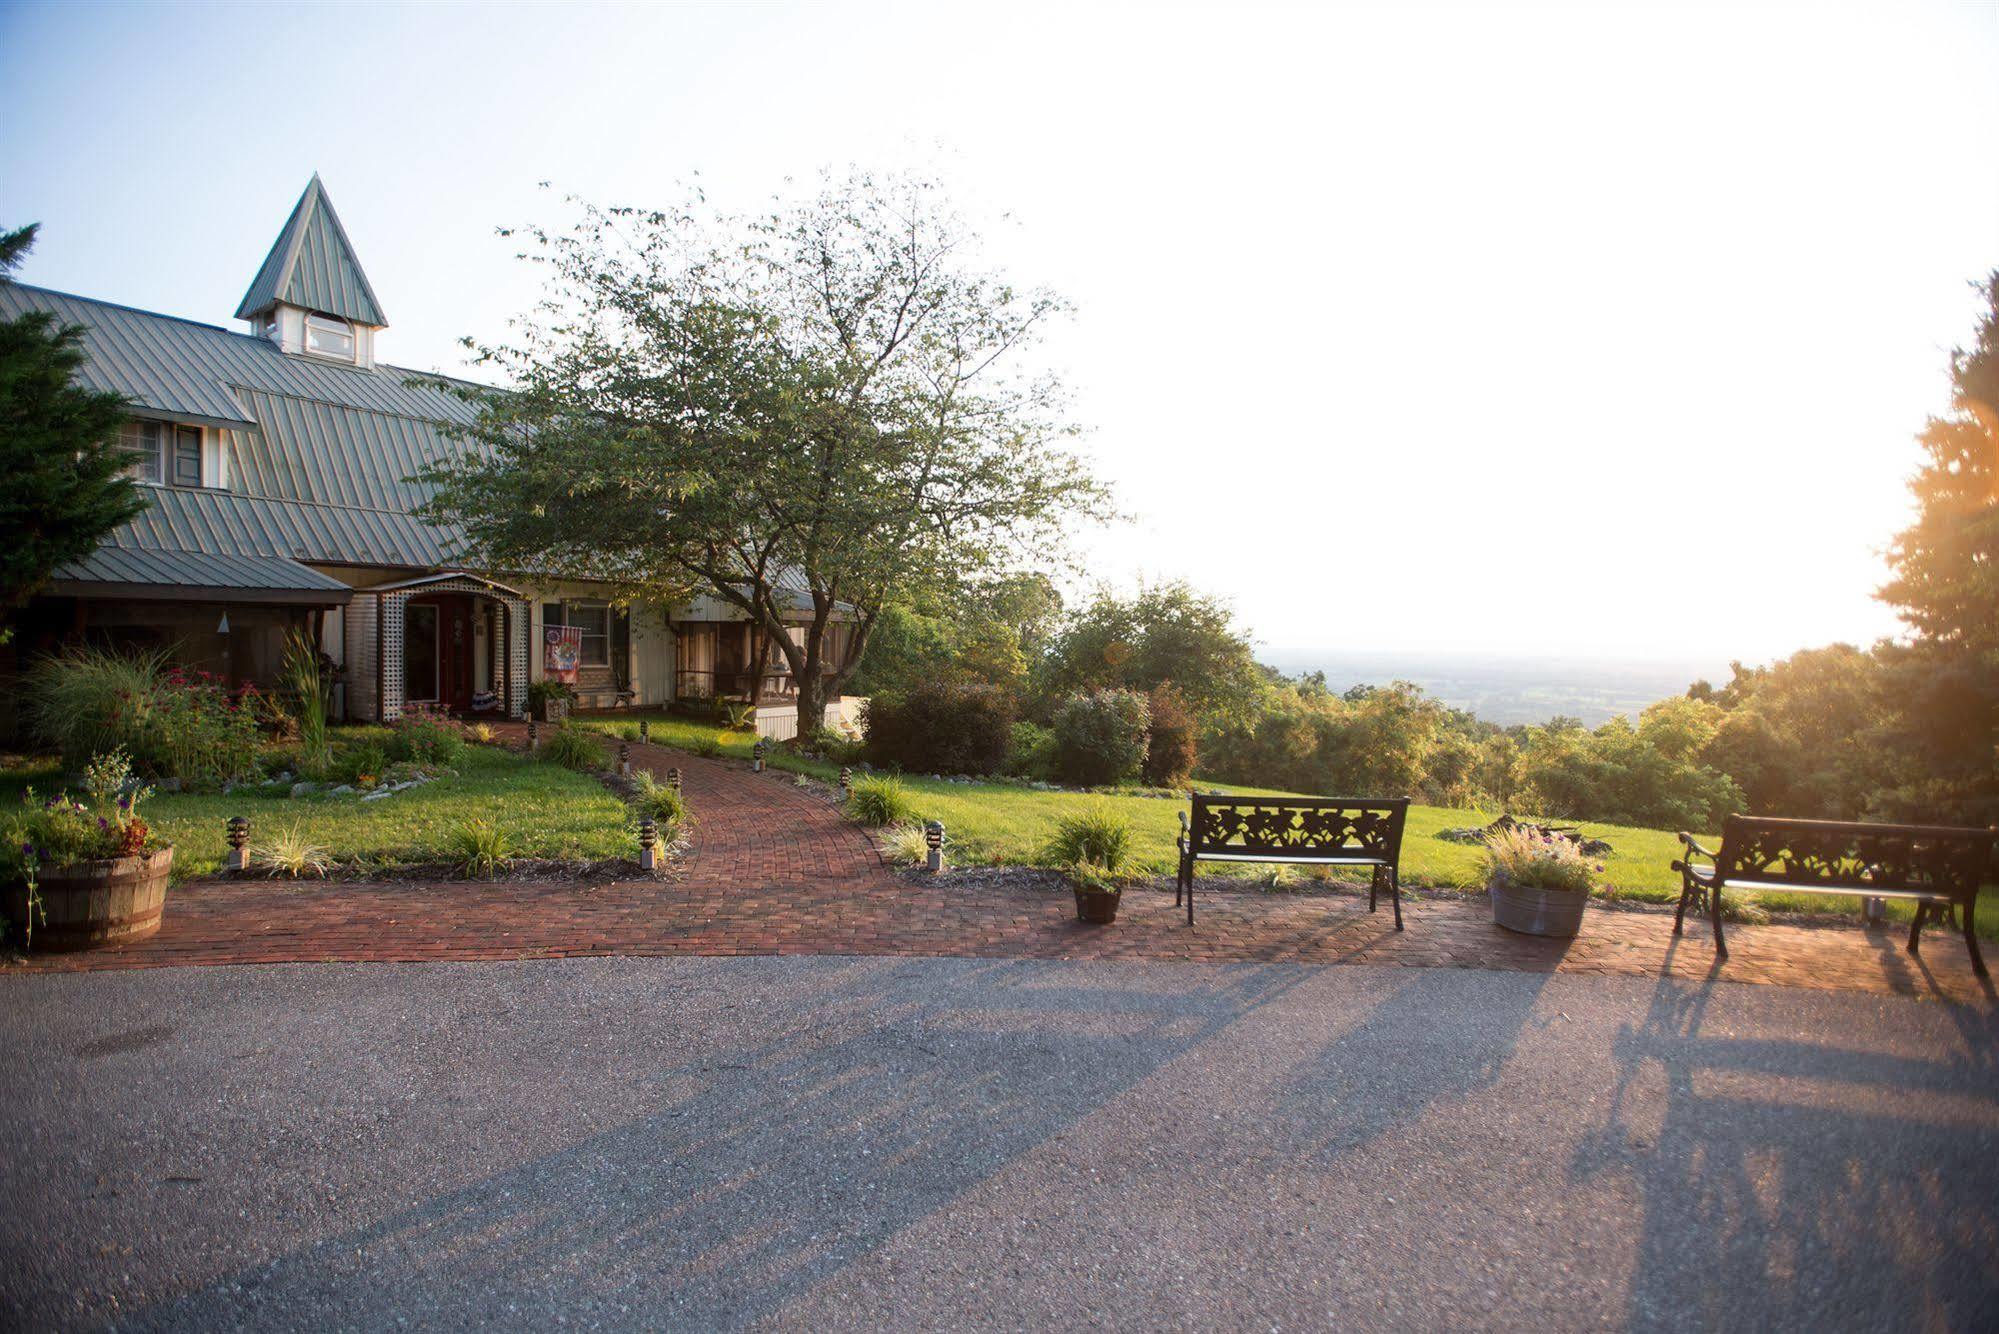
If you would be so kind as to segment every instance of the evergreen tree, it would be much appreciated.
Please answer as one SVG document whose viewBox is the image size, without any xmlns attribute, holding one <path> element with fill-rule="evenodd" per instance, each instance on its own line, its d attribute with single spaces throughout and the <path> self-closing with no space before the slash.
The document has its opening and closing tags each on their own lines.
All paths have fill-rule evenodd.
<svg viewBox="0 0 1999 1334">
<path fill-rule="evenodd" d="M 88 556 L 111 530 L 140 513 L 145 502 L 123 471 L 130 459 L 116 438 L 127 409 L 122 396 L 78 387 L 71 379 L 84 360 L 80 327 L 58 325 L 50 312 L 34 312 L 0 323 L 0 474 L 8 482 L 0 492 L 0 618 L 8 615 L 42 587 L 56 567 Z M 5 282 L 34 242 L 37 226 L 30 225 L 0 236 L 0 282 Z"/>
</svg>

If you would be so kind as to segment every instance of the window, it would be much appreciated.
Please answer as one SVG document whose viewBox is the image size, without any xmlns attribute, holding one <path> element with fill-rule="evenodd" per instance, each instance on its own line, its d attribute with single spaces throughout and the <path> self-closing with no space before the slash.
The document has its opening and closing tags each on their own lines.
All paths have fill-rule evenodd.
<svg viewBox="0 0 1999 1334">
<path fill-rule="evenodd" d="M 158 486 L 163 480 L 164 426 L 158 422 L 127 422 L 120 428 L 120 445 L 136 456 L 128 465 L 128 474 L 135 482 Z"/>
<path fill-rule="evenodd" d="M 610 607 L 603 602 L 563 602 L 544 604 L 544 624 L 548 626 L 566 626 L 581 629 L 580 665 L 588 667 L 606 667 L 610 665 Z"/>
<path fill-rule="evenodd" d="M 329 316 L 310 314 L 305 317 L 305 349 L 313 354 L 351 361 L 355 359 L 355 335 L 352 325 L 345 321 Z"/>
<path fill-rule="evenodd" d="M 173 429 L 170 476 L 171 483 L 178 487 L 199 487 L 203 485 L 202 464 L 203 431 L 200 427 L 177 425 Z"/>
</svg>

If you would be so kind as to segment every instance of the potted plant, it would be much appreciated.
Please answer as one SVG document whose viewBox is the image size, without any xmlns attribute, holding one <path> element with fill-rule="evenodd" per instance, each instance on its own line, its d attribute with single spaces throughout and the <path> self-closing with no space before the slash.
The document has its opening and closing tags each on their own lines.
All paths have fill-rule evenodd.
<svg viewBox="0 0 1999 1334">
<path fill-rule="evenodd" d="M 531 681 L 526 692 L 533 717 L 546 722 L 561 722 L 567 715 L 569 703 L 576 697 L 573 688 L 564 682 L 548 680 Z"/>
<path fill-rule="evenodd" d="M 1086 924 L 1107 925 L 1114 923 L 1121 899 L 1122 885 L 1098 865 L 1088 862 L 1078 862 L 1069 867 L 1067 872 L 1075 897 L 1078 919 Z"/>
<path fill-rule="evenodd" d="M 1586 906 L 1600 866 L 1590 861 L 1572 839 L 1523 827 L 1496 830 L 1486 838 L 1485 860 L 1488 890 L 1496 925 L 1516 932 L 1564 938 L 1578 934 Z"/>
<path fill-rule="evenodd" d="M 138 810 L 152 789 L 132 784 L 130 759 L 119 749 L 92 761 L 85 773 L 85 801 L 63 794 L 43 801 L 30 789 L 19 809 L 0 820 L 0 911 L 29 948 L 68 951 L 153 935 L 160 926 L 173 851 L 153 834 Z"/>
</svg>

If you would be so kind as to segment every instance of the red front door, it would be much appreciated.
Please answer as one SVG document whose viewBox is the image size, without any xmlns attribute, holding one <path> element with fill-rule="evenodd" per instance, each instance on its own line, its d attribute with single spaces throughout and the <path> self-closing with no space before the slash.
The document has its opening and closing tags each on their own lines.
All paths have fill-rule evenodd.
<svg viewBox="0 0 1999 1334">
<path fill-rule="evenodd" d="M 472 620 L 472 598 L 466 594 L 436 594 L 410 600 L 405 609 L 406 698 L 412 702 L 432 702 L 452 712 L 465 712 L 471 709 L 474 674 L 474 634 Z"/>
</svg>

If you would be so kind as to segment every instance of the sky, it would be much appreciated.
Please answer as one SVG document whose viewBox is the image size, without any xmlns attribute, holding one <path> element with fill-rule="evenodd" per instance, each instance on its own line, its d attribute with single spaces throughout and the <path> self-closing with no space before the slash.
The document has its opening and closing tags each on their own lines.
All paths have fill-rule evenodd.
<svg viewBox="0 0 1999 1334">
<path fill-rule="evenodd" d="M 1053 287 L 1078 308 L 1045 350 L 1071 386 L 1086 451 L 1130 520 L 1077 535 L 1084 571 L 1119 585 L 1181 577 L 1229 599 L 1266 654 L 1295 661 L 1323 650 L 1758 662 L 1815 644 L 1895 633 L 1880 552 L 1906 519 L 1917 429 L 1948 404 L 1947 352 L 1968 339 L 1979 304 L 1969 284 L 1999 265 L 1999 7 L 1984 4 L 1439 6 L 893 5 L 277 7 L 0 3 L 0 75 L 11 109 L 0 143 L 0 225 L 44 224 L 20 280 L 224 325 L 307 180 L 319 170 L 391 321 L 377 350 L 400 366 L 462 371 L 461 335 L 493 338 L 535 299 L 535 277 L 497 226 L 565 220 L 565 193 L 612 205 L 667 203 L 697 176 L 719 206 L 751 208 L 825 166 L 936 170 L 986 233 L 984 257 L 1019 282 Z"/>
</svg>

